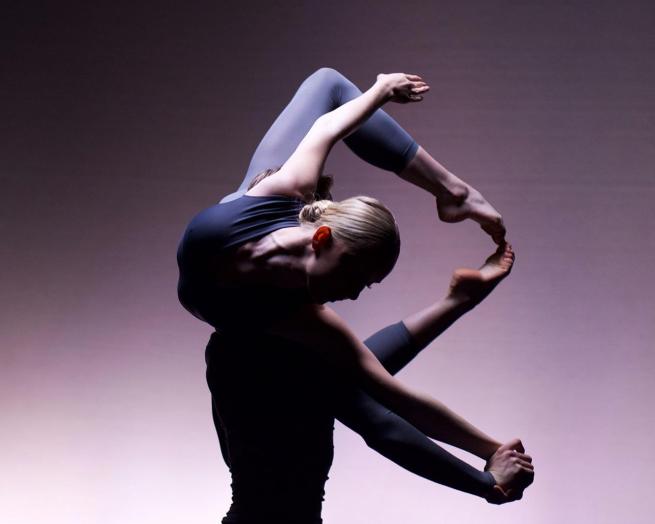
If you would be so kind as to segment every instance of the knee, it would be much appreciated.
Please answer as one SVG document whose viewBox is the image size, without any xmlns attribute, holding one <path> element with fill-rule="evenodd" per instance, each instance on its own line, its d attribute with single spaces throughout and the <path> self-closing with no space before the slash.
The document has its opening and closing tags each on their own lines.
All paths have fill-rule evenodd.
<svg viewBox="0 0 655 524">
<path fill-rule="evenodd" d="M 327 67 L 321 67 L 314 72 L 311 76 L 316 78 L 322 82 L 327 82 L 336 84 L 342 82 L 345 78 L 340 72 L 333 68 Z"/>
</svg>

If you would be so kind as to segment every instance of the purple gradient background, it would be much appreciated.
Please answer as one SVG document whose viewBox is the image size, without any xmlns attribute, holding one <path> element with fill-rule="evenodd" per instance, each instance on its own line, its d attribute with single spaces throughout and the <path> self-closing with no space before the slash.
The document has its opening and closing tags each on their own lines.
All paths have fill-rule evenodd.
<svg viewBox="0 0 655 524">
<path fill-rule="evenodd" d="M 536 480 L 521 502 L 498 507 L 416 477 L 370 451 L 359 437 L 337 423 L 334 458 L 324 509 L 325 523 L 651 523 L 655 420 L 650 402 L 655 396 L 654 262 L 655 12 L 652 2 L 384 2 L 256 2 L 237 9 L 220 2 L 147 9 L 128 2 L 96 7 L 8 8 L 3 29 L 0 145 L 2 289 L 0 392 L 0 521 L 7 524 L 89 522 L 103 524 L 217 522 L 229 505 L 229 476 L 219 454 L 204 376 L 203 350 L 211 329 L 186 313 L 177 302 L 175 248 L 190 216 L 237 187 L 259 140 L 304 77 L 320 66 L 335 67 L 365 90 L 380 72 L 404 71 L 422 75 L 433 87 L 423 103 L 385 107 L 437 160 L 479 189 L 503 214 L 518 257 L 514 272 L 483 305 L 460 321 L 399 376 L 409 384 L 433 395 L 500 440 L 521 436 L 536 465 Z M 336 198 L 367 193 L 384 200 L 398 217 L 404 248 L 391 277 L 356 301 L 335 305 L 362 338 L 428 304 L 443 294 L 454 267 L 477 265 L 494 247 L 474 223 L 437 223 L 432 199 L 424 192 L 362 162 L 340 143 L 328 160 L 327 170 L 336 174 Z M 456 452 L 481 468 L 478 458 Z"/>
</svg>

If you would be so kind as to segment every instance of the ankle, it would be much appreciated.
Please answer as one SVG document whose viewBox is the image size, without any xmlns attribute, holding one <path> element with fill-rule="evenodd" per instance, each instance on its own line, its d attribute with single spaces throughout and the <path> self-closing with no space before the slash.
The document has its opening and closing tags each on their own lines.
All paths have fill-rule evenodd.
<svg viewBox="0 0 655 524">
<path fill-rule="evenodd" d="M 468 186 L 452 174 L 452 178 L 442 181 L 435 193 L 436 198 L 441 198 L 459 205 L 464 203 L 469 195 L 469 191 Z"/>
<path fill-rule="evenodd" d="M 450 310 L 454 312 L 464 313 L 470 310 L 475 306 L 474 302 L 470 297 L 463 293 L 455 293 L 450 291 L 442 301 L 445 307 Z"/>
</svg>

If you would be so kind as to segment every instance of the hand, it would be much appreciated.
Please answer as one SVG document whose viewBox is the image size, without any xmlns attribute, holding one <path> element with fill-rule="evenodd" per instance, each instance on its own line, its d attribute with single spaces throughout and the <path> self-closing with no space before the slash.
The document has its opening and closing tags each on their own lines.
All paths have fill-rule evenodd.
<svg viewBox="0 0 655 524">
<path fill-rule="evenodd" d="M 489 503 L 500 504 L 521 499 L 524 489 L 534 481 L 534 468 L 531 457 L 525 453 L 525 449 L 519 439 L 513 439 L 499 448 L 489 459 L 485 467 L 485 471 L 490 471 L 496 480 L 496 484 L 485 498 Z"/>
<path fill-rule="evenodd" d="M 390 101 L 398 103 L 419 102 L 424 98 L 421 94 L 429 90 L 429 86 L 424 82 L 420 76 L 416 75 L 401 73 L 395 73 L 391 74 L 378 74 L 376 83 L 383 85 L 388 92 Z"/>
</svg>

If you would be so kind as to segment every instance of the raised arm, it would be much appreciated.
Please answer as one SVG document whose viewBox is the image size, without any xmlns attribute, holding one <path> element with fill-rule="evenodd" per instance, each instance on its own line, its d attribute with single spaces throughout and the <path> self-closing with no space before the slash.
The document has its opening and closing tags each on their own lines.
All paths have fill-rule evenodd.
<svg viewBox="0 0 655 524">
<path fill-rule="evenodd" d="M 472 453 L 485 460 L 492 456 L 501 444 L 478 429 L 437 400 L 412 390 L 393 378 L 380 362 L 352 332 L 338 315 L 329 306 L 307 305 L 294 314 L 277 323 L 269 329 L 272 333 L 301 344 L 314 351 L 355 387 L 360 387 L 383 404 L 400 415 L 428 436 Z"/>
<path fill-rule="evenodd" d="M 265 179 L 247 193 L 256 196 L 278 194 L 298 197 L 306 200 L 310 199 L 314 192 L 329 152 L 336 142 L 347 137 L 361 126 L 380 108 L 388 101 L 402 103 L 422 101 L 422 93 L 428 90 L 429 86 L 417 75 L 395 73 L 393 74 L 379 74 L 373 86 L 363 93 L 332 110 L 319 116 L 291 155 L 284 163 L 279 171 Z"/>
</svg>

